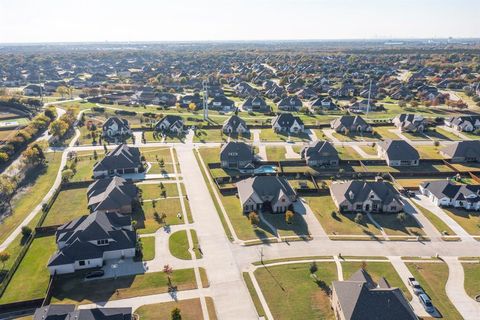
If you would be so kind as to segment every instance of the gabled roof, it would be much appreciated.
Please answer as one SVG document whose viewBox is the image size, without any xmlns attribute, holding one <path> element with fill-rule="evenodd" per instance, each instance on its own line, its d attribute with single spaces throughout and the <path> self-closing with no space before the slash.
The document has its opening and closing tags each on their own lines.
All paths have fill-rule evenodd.
<svg viewBox="0 0 480 320">
<path fill-rule="evenodd" d="M 360 116 L 351 116 L 347 115 L 336 119 L 335 118 L 332 122 L 332 126 L 333 124 L 334 128 L 341 126 L 348 128 L 362 126 L 360 127 L 369 126 L 365 120 Z"/>
<path fill-rule="evenodd" d="M 471 185 L 455 184 L 450 181 L 444 180 L 439 180 L 437 181 L 427 181 L 422 183 L 421 186 L 432 194 L 439 199 L 445 198 L 446 197 L 452 199 L 459 200 L 463 200 L 467 197 L 471 198 L 473 196 L 476 200 L 480 193 L 480 185 Z"/>
<path fill-rule="evenodd" d="M 241 125 L 245 128 L 247 129 L 247 126 L 245 120 L 241 119 L 238 115 L 232 115 L 224 122 L 223 127 L 229 126 L 231 127 L 235 130 Z"/>
<path fill-rule="evenodd" d="M 136 168 L 141 166 L 140 152 L 137 147 L 130 147 L 125 144 L 119 144 L 115 149 L 111 151 L 101 160 L 94 165 L 93 171 L 101 171 L 118 169 L 127 168 Z"/>
<path fill-rule="evenodd" d="M 73 263 L 74 261 L 97 258 L 102 258 L 104 251 L 110 251 L 134 248 L 136 243 L 136 232 L 131 229 L 131 217 L 114 212 L 100 213 L 102 212 L 93 212 L 92 214 L 83 216 L 65 224 L 58 228 L 56 234 L 56 239 L 57 243 L 64 243 L 64 246 L 55 253 L 50 259 L 48 265 L 51 266 Z M 107 245 L 98 246 L 92 243 L 104 239 L 112 239 Z"/>
<path fill-rule="evenodd" d="M 155 124 L 155 129 L 158 129 L 159 126 L 163 124 L 167 125 L 167 129 L 171 128 L 174 126 L 183 126 L 183 120 L 181 116 L 175 115 L 166 115 Z"/>
<path fill-rule="evenodd" d="M 301 158 L 308 160 L 327 160 L 325 159 L 337 160 L 339 159 L 338 152 L 328 141 L 317 140 L 304 147 L 301 151 Z"/>
<path fill-rule="evenodd" d="M 296 121 L 299 125 L 304 125 L 303 121 L 297 116 L 292 115 L 291 113 L 280 113 L 272 120 L 272 124 L 273 126 L 277 124 L 281 127 L 284 128 L 291 128 Z"/>
<path fill-rule="evenodd" d="M 352 204 L 359 202 L 363 203 L 365 201 L 369 198 L 372 192 L 385 204 L 391 203 L 394 200 L 401 204 L 402 203 L 399 192 L 390 183 L 382 181 L 373 181 L 352 180 L 345 182 L 336 182 L 331 184 L 330 191 L 337 201 L 339 203 L 346 201 Z"/>
<path fill-rule="evenodd" d="M 123 308 L 104 308 L 82 309 L 75 310 L 75 305 L 68 304 L 64 305 L 58 304 L 53 304 L 43 307 L 37 308 L 34 315 L 33 320 L 132 320 L 132 308 L 127 307 Z"/>
<path fill-rule="evenodd" d="M 360 269 L 349 280 L 343 281 L 334 281 L 332 285 L 336 294 L 344 316 L 348 320 L 361 320 L 365 319 L 372 320 L 382 320 L 386 319 L 393 320 L 412 320 L 417 318 L 412 308 L 399 288 L 391 288 L 385 280 L 381 281 L 381 286 L 377 287 L 366 270 Z"/>
<path fill-rule="evenodd" d="M 110 117 L 104 122 L 103 127 L 102 125 L 103 130 L 107 130 L 111 125 L 115 123 L 118 127 L 119 129 L 124 128 L 128 130 L 130 129 L 129 125 L 127 120 L 118 118 L 119 117 Z"/>
<path fill-rule="evenodd" d="M 467 141 L 459 141 L 448 145 L 441 149 L 444 154 L 451 158 L 480 158 L 480 141 L 475 140 Z"/>
<path fill-rule="evenodd" d="M 389 139 L 387 140 L 378 142 L 377 144 L 380 149 L 386 150 L 387 157 L 391 160 L 419 160 L 420 158 L 418 151 L 412 146 L 404 140 L 393 140 Z"/>
<path fill-rule="evenodd" d="M 248 161 L 253 162 L 254 158 L 253 150 L 251 146 L 243 142 L 237 141 L 230 141 L 222 146 L 220 153 L 220 159 L 223 163 L 223 161 Z"/>
<path fill-rule="evenodd" d="M 290 198 L 294 196 L 295 192 L 285 178 L 276 176 L 257 176 L 249 178 L 237 182 L 238 195 L 242 204 L 246 202 L 249 198 L 253 198 L 257 202 L 263 202 L 261 199 L 266 196 L 272 197 L 271 203 L 276 202 L 283 194 Z"/>
<path fill-rule="evenodd" d="M 88 205 L 93 211 L 102 210 L 116 210 L 126 205 L 130 205 L 137 196 L 137 188 L 133 183 L 128 181 L 121 177 L 112 177 L 114 178 L 99 179 L 92 183 L 87 190 Z"/>
</svg>

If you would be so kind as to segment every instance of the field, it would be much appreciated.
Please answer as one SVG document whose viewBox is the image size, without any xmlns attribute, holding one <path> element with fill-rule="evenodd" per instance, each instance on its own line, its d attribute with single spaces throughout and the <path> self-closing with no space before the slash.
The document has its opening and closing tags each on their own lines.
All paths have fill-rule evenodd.
<svg viewBox="0 0 480 320">
<path fill-rule="evenodd" d="M 332 281 L 337 280 L 337 273 L 335 263 L 322 263 L 318 265 L 318 270 L 315 274 L 316 278 L 311 277 L 309 269 L 310 264 L 306 263 L 299 263 L 293 264 L 261 268 L 257 269 L 254 273 L 273 316 L 276 319 L 335 319 L 333 312 L 330 305 L 329 294 Z"/>
<path fill-rule="evenodd" d="M 445 208 L 444 211 L 453 219 L 467 232 L 472 235 L 476 236 L 480 235 L 480 213 L 476 211 L 469 211 L 460 209 L 452 208 Z"/>
<path fill-rule="evenodd" d="M 89 210 L 87 208 L 87 188 L 80 188 L 74 189 L 64 190 L 59 193 L 56 199 L 51 207 L 43 224 L 44 226 L 55 225 L 60 225 L 70 221 L 83 215 L 89 214 Z"/>
</svg>

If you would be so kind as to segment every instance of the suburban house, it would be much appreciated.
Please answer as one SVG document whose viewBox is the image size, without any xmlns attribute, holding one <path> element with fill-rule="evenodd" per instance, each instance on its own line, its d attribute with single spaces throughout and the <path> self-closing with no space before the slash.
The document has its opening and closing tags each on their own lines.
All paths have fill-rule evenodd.
<svg viewBox="0 0 480 320">
<path fill-rule="evenodd" d="M 159 104 L 165 106 L 173 106 L 176 104 L 177 100 L 176 96 L 173 94 L 168 92 L 164 92 L 159 94 L 158 95 Z"/>
<path fill-rule="evenodd" d="M 407 142 L 403 140 L 388 140 L 377 142 L 377 148 L 378 156 L 385 160 L 389 166 L 418 166 L 419 164 L 420 156 L 417 150 Z"/>
<path fill-rule="evenodd" d="M 76 310 L 76 306 L 73 304 L 51 304 L 36 309 L 32 320 L 133 320 L 132 309 L 131 307 L 102 308 L 80 309 Z"/>
<path fill-rule="evenodd" d="M 156 131 L 164 133 L 173 133 L 177 134 L 183 132 L 183 127 L 184 125 L 182 117 L 175 115 L 166 115 L 155 124 L 154 129 Z"/>
<path fill-rule="evenodd" d="M 224 111 L 225 112 L 234 111 L 236 107 L 235 108 L 235 103 L 234 101 L 229 99 L 225 96 L 221 95 L 222 96 L 217 96 L 215 97 L 209 102 L 208 107 L 214 110 Z"/>
<path fill-rule="evenodd" d="M 471 132 L 480 128 L 480 116 L 458 116 L 454 117 L 451 117 L 444 120 L 445 125 L 450 127 L 456 130 L 456 131 L 465 132 Z"/>
<path fill-rule="evenodd" d="M 238 182 L 236 184 L 238 190 L 238 194 L 244 213 L 260 210 L 263 211 L 269 211 L 273 213 L 284 213 L 296 200 L 296 194 L 285 178 L 277 176 L 254 176 Z"/>
<path fill-rule="evenodd" d="M 40 96 L 42 93 L 43 88 L 39 85 L 34 84 L 30 84 L 25 87 L 24 87 L 22 91 L 25 96 Z"/>
<path fill-rule="evenodd" d="M 366 270 L 360 269 L 351 276 L 348 280 L 340 281 L 333 281 L 332 286 L 331 304 L 337 320 L 364 320 L 368 319 L 411 320 L 416 320 L 418 319 L 408 301 L 401 290 L 395 287 L 391 287 L 387 280 L 381 276 L 377 284 L 373 280 Z"/>
<path fill-rule="evenodd" d="M 222 131 L 226 134 L 230 134 L 232 133 L 241 135 L 249 132 L 246 122 L 237 115 L 232 115 L 225 121 L 222 127 Z"/>
<path fill-rule="evenodd" d="M 305 160 L 308 166 L 337 166 L 339 163 L 339 158 L 337 150 L 327 141 L 322 141 L 318 140 L 313 142 L 306 146 L 302 149 L 300 154 L 301 158 Z"/>
<path fill-rule="evenodd" d="M 242 109 L 248 111 L 259 112 L 263 112 L 263 113 L 271 111 L 270 110 L 270 108 L 266 103 L 264 99 L 258 96 L 254 96 L 256 97 L 250 97 L 246 99 L 242 105 Z"/>
<path fill-rule="evenodd" d="M 422 183 L 419 188 L 422 194 L 429 198 L 431 202 L 438 206 L 451 206 L 457 208 L 463 208 L 467 210 L 480 210 L 480 185 L 473 185 L 455 184 L 448 180 L 437 180 L 435 181 L 427 181 Z"/>
<path fill-rule="evenodd" d="M 382 181 L 371 181 L 352 180 L 345 182 L 333 182 L 330 187 L 330 192 L 333 200 L 337 208 L 343 212 L 376 212 L 395 213 L 401 211 L 403 208 L 403 203 L 397 190 L 390 183 Z"/>
<path fill-rule="evenodd" d="M 365 100 L 354 102 L 348 109 L 353 112 L 363 112 L 376 111 L 380 107 L 369 101 L 367 99 L 363 99 Z"/>
<path fill-rule="evenodd" d="M 362 117 L 358 116 L 344 116 L 334 119 L 330 124 L 332 129 L 337 132 L 341 133 L 352 132 L 350 133 L 359 132 L 371 132 L 372 128 Z"/>
<path fill-rule="evenodd" d="M 186 95 L 180 98 L 179 101 L 180 106 L 184 108 L 188 108 L 191 104 L 195 105 L 196 108 L 201 108 L 203 103 L 203 100 L 199 93 L 196 93 L 192 95 Z"/>
<path fill-rule="evenodd" d="M 452 160 L 451 162 L 461 163 L 462 162 L 480 162 L 480 141 L 476 140 L 469 140 L 467 141 L 458 141 L 454 143 L 448 145 L 444 147 L 440 150 L 440 154 L 445 157 Z"/>
<path fill-rule="evenodd" d="M 111 117 L 106 120 L 102 126 L 102 136 L 112 138 L 120 136 L 129 136 L 132 134 L 128 121 L 124 119 L 121 119 L 117 117 Z"/>
<path fill-rule="evenodd" d="M 272 121 L 272 127 L 275 132 L 282 132 L 299 133 L 304 132 L 304 124 L 302 120 L 298 116 L 294 116 L 289 113 L 279 113 Z"/>
<path fill-rule="evenodd" d="M 119 212 L 123 214 L 127 214 L 132 213 L 132 206 L 138 199 L 138 190 L 135 184 L 121 177 L 115 176 L 111 178 L 99 179 L 90 184 L 87 190 L 88 207 L 91 212 L 97 211 L 98 212 Z"/>
<path fill-rule="evenodd" d="M 51 275 L 60 274 L 72 273 L 78 270 L 103 266 L 105 260 L 116 259 L 131 258 L 135 256 L 136 250 L 137 236 L 136 232 L 132 226 L 132 221 L 130 216 L 121 214 L 116 212 L 94 212 L 90 214 L 82 216 L 59 227 L 56 232 L 56 241 L 58 249 L 50 259 L 48 263 L 48 268 Z"/>
<path fill-rule="evenodd" d="M 393 124 L 402 132 L 422 132 L 427 129 L 427 121 L 423 116 L 415 114 L 399 114 L 392 120 Z"/>
<path fill-rule="evenodd" d="M 278 107 L 280 110 L 293 111 L 297 111 L 301 108 L 303 104 L 299 97 L 298 97 L 294 95 L 292 96 L 288 96 L 282 99 L 278 102 Z"/>
<path fill-rule="evenodd" d="M 254 152 L 252 147 L 244 142 L 230 141 L 222 146 L 220 153 L 220 160 L 222 168 L 235 169 L 249 168 L 253 167 L 254 157 Z"/>
<path fill-rule="evenodd" d="M 327 98 L 318 97 L 320 98 L 312 99 L 309 103 L 312 108 L 323 109 L 332 110 L 337 108 L 336 104 L 333 101 L 330 97 L 325 97 Z"/>
<path fill-rule="evenodd" d="M 94 178 L 99 178 L 123 174 L 143 172 L 144 168 L 141 159 L 141 155 L 139 149 L 136 147 L 130 147 L 125 144 L 120 144 L 113 150 L 107 153 L 104 158 L 94 164 L 93 173 Z"/>
</svg>

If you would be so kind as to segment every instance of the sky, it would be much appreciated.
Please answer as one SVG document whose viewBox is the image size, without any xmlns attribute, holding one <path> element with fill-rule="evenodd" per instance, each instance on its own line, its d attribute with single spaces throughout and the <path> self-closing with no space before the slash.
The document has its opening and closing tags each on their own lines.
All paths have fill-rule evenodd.
<svg viewBox="0 0 480 320">
<path fill-rule="evenodd" d="M 57 42 L 154 41 L 259 40 L 384 39 L 397 38 L 480 38 L 480 0 L 202 0 L 67 0 L 0 0 L 0 43 Z"/>
</svg>

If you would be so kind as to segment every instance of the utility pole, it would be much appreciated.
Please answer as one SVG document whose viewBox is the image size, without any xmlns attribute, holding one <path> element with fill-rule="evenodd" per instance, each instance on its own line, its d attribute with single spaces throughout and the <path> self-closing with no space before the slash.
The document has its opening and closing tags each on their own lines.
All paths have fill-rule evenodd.
<svg viewBox="0 0 480 320">
<path fill-rule="evenodd" d="M 204 120 L 208 120 L 208 87 L 207 80 L 204 80 L 203 83 L 203 87 L 204 93 L 203 102 L 204 116 Z"/>
</svg>

